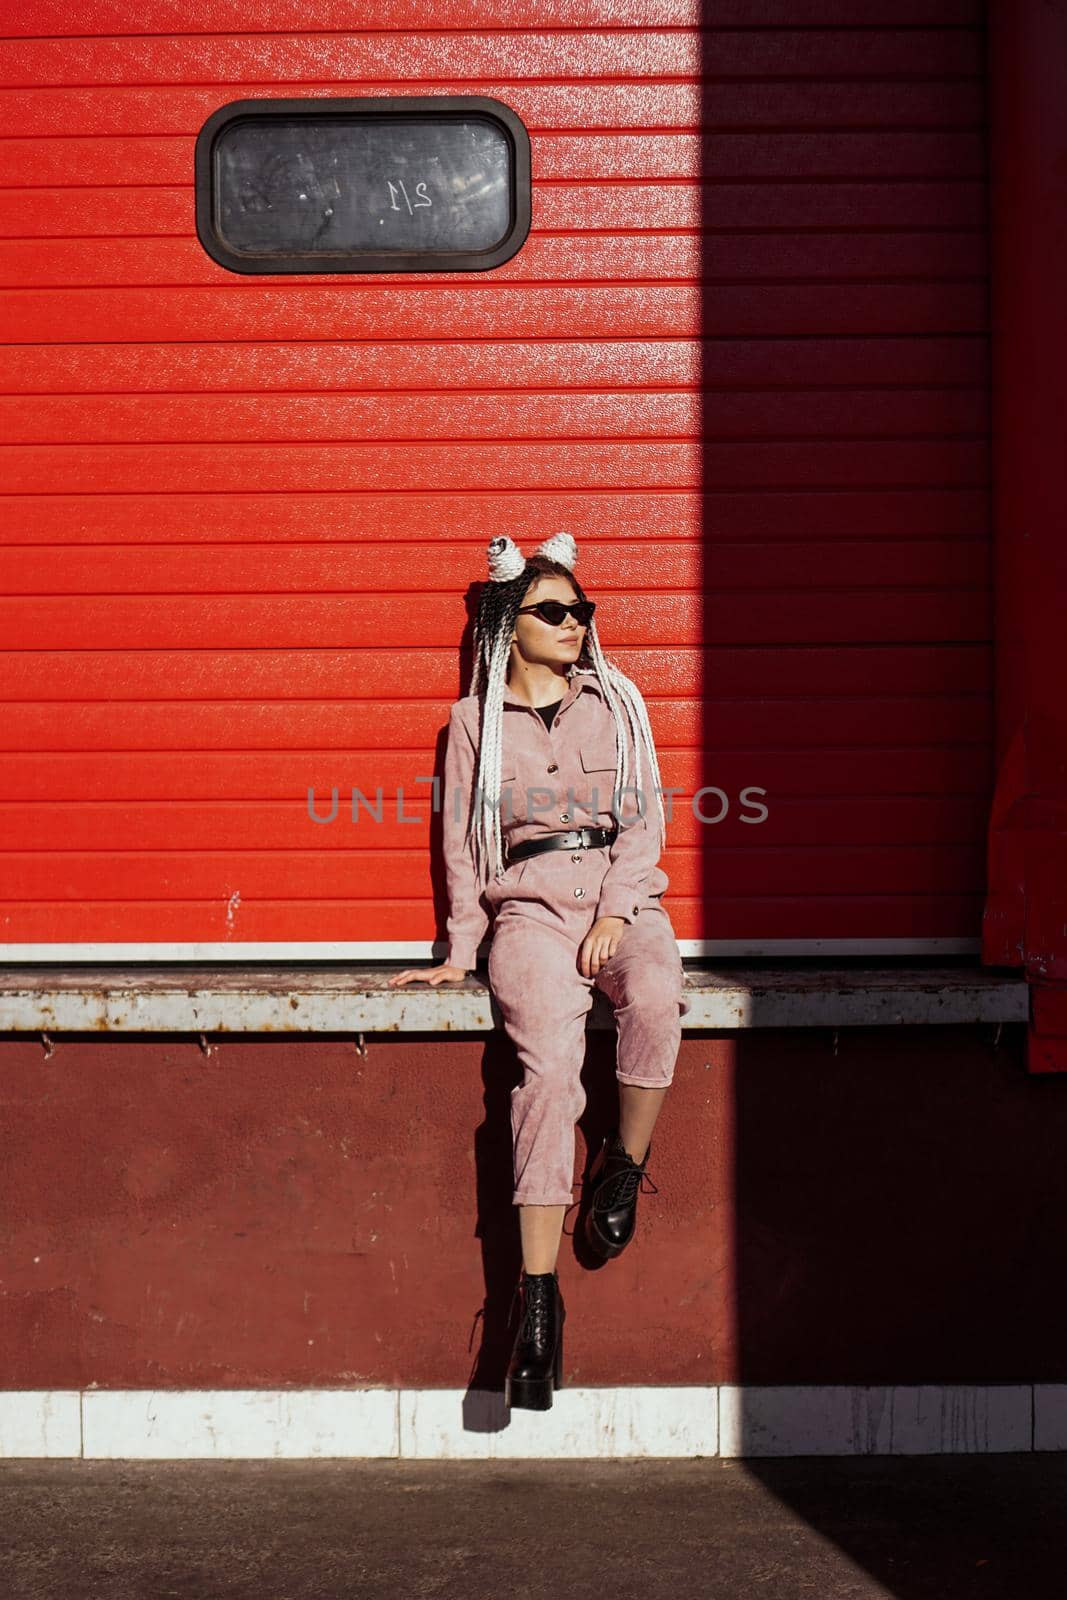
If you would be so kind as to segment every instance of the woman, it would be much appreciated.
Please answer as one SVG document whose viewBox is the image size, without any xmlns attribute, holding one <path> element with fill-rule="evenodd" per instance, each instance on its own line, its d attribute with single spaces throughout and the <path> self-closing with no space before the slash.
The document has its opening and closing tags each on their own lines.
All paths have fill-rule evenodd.
<svg viewBox="0 0 1067 1600">
<path fill-rule="evenodd" d="M 659 902 L 669 880 L 658 864 L 663 842 L 664 815 L 655 747 L 641 692 L 602 653 L 593 620 L 594 607 L 573 575 L 578 546 L 562 532 L 545 541 L 528 561 L 506 536 L 489 543 L 489 573 L 475 623 L 472 691 L 451 708 L 444 778 L 443 832 L 449 904 L 447 962 L 434 968 L 398 972 L 389 983 L 460 981 L 475 965 L 478 946 L 494 915 L 488 980 L 525 1071 L 511 1096 L 514 1175 L 522 1244 L 521 1317 L 504 1390 L 509 1405 L 546 1410 L 561 1383 L 563 1306 L 556 1270 L 563 1216 L 573 1202 L 574 1126 L 586 1103 L 580 1077 L 585 1051 L 585 1025 L 595 985 L 608 995 L 616 1015 L 620 1118 L 593 1162 L 586 1238 L 602 1259 L 618 1255 L 634 1235 L 638 1194 L 659 1109 L 673 1076 L 687 1001 L 678 948 L 669 917 Z"/>
</svg>

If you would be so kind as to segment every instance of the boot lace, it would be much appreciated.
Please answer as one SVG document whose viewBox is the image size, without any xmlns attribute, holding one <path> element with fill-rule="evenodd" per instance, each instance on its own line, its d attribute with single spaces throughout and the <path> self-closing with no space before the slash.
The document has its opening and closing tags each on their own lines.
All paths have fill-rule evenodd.
<svg viewBox="0 0 1067 1600">
<path fill-rule="evenodd" d="M 646 1192 L 642 1186 L 647 1181 L 650 1193 L 658 1193 L 657 1187 L 647 1173 L 643 1164 L 631 1163 L 598 1186 L 596 1200 L 598 1208 L 608 1210 L 623 1204 L 630 1204 L 638 1192 Z"/>
<path fill-rule="evenodd" d="M 550 1284 L 547 1294 L 536 1294 L 531 1296 L 528 1291 L 524 1297 L 524 1312 L 520 1334 L 523 1341 L 533 1340 L 540 1344 L 546 1343 L 556 1285 Z M 516 1303 L 522 1289 L 524 1280 L 520 1280 L 513 1290 L 508 1319 L 509 1325 L 514 1314 Z"/>
</svg>

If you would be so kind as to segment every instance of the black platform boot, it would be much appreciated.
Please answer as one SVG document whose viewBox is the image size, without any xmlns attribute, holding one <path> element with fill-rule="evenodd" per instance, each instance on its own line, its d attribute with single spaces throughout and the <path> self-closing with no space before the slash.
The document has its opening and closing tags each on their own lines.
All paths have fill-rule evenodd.
<svg viewBox="0 0 1067 1600">
<path fill-rule="evenodd" d="M 562 1388 L 562 1336 L 565 1313 L 556 1272 L 527 1274 L 524 1268 L 512 1300 L 512 1309 L 521 1290 L 521 1319 L 505 1381 L 505 1404 L 511 1408 L 550 1409 L 553 1403 L 553 1388 Z"/>
<path fill-rule="evenodd" d="M 653 1193 L 659 1192 L 645 1171 L 651 1152 L 651 1143 L 642 1163 L 635 1163 L 626 1150 L 616 1130 L 605 1139 L 591 1167 L 588 1180 L 592 1189 L 591 1203 L 585 1220 L 585 1237 L 593 1252 L 605 1260 L 619 1255 L 633 1237 L 636 1228 L 637 1200 L 643 1178 L 647 1180 Z"/>
</svg>

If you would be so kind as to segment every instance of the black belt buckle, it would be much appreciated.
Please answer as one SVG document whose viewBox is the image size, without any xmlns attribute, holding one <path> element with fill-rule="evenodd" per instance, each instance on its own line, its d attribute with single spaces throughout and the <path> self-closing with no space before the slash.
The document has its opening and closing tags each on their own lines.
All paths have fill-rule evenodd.
<svg viewBox="0 0 1067 1600">
<path fill-rule="evenodd" d="M 600 826 L 582 825 L 577 828 L 547 836 L 542 840 L 528 840 L 516 847 L 515 853 L 506 849 L 505 865 L 510 866 L 514 860 L 521 860 L 548 850 L 603 848 L 614 842 L 619 829 L 608 829 Z M 560 841 L 565 839 L 571 841 L 565 845 Z M 528 848 L 536 843 L 537 849 Z"/>
</svg>

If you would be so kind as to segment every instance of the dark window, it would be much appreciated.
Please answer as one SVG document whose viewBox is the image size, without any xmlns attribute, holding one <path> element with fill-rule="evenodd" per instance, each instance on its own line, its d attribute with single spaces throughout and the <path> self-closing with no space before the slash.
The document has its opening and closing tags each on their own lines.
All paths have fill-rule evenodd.
<svg viewBox="0 0 1067 1600">
<path fill-rule="evenodd" d="M 502 264 L 521 248 L 530 227 L 530 137 L 516 112 L 487 96 L 413 98 L 242 100 L 220 108 L 204 124 L 196 143 L 196 226 L 201 243 L 214 260 L 236 272 L 256 273 L 456 271 L 486 269 Z"/>
</svg>

